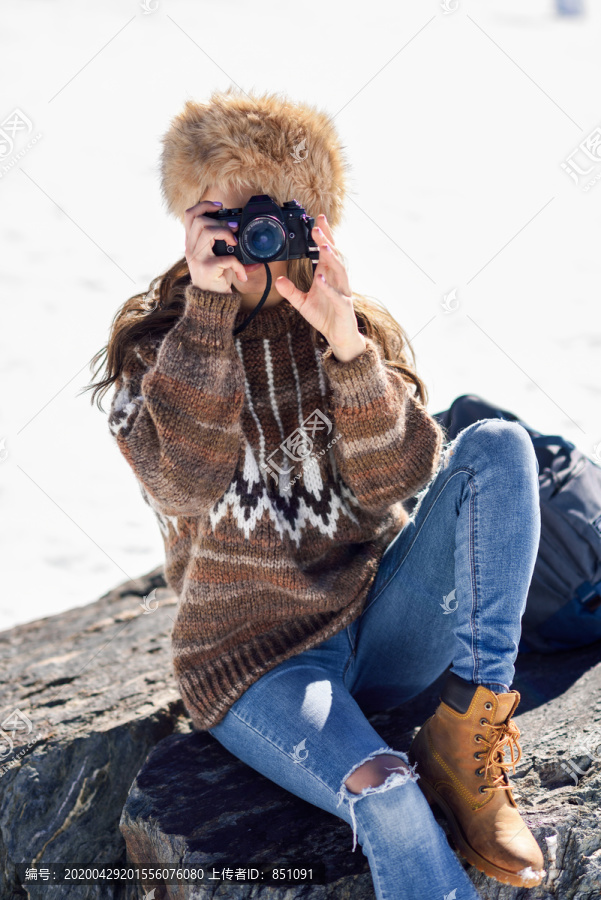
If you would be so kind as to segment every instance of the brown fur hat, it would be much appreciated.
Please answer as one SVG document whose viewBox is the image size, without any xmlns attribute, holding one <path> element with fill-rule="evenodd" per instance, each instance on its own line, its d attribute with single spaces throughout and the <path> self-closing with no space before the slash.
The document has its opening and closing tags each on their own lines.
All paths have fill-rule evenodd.
<svg viewBox="0 0 601 900">
<path fill-rule="evenodd" d="M 332 120 L 328 114 L 308 104 L 292 102 L 279 92 L 249 95 L 230 86 L 225 92 L 214 91 L 207 103 L 187 101 L 181 113 L 174 117 L 168 130 L 162 138 L 161 173 L 161 191 L 168 210 L 183 223 L 185 210 L 197 203 L 209 186 L 217 183 L 238 189 L 253 188 L 255 192 L 268 194 L 280 205 L 295 198 L 314 219 L 323 212 L 334 229 L 342 216 L 349 167 Z"/>
</svg>

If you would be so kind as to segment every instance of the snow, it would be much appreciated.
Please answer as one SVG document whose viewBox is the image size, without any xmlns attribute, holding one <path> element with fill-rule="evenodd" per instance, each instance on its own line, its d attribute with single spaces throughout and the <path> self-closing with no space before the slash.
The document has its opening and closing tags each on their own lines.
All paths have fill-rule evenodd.
<svg viewBox="0 0 601 900">
<path fill-rule="evenodd" d="M 250 5 L 183 0 L 92 4 L 12 0 L 5 7 L 0 42 L 4 88 L 0 114 L 4 134 L 16 109 L 23 129 L 0 169 L 2 329 L 0 336 L 0 539 L 3 583 L 0 629 L 90 602 L 126 579 L 142 575 L 163 560 L 162 534 L 101 414 L 80 391 L 90 378 L 89 359 L 104 345 L 115 310 L 183 254 L 183 227 L 165 214 L 158 188 L 160 137 L 188 97 L 205 99 L 215 87 L 278 90 L 318 105 L 333 114 L 354 170 L 344 221 L 335 233 L 355 290 L 383 301 L 406 330 L 416 351 L 418 370 L 430 390 L 429 411 L 443 410 L 461 393 L 474 392 L 515 412 L 541 431 L 564 434 L 590 455 L 601 452 L 599 356 L 601 344 L 599 224 L 601 187 L 576 185 L 561 164 L 601 122 L 598 100 L 601 4 L 587 0 L 583 17 L 557 17 L 551 2 L 510 0 L 466 2 L 355 5 L 351 19 L 340 0 L 321 6 L 318 18 L 293 5 L 273 16 L 254 17 Z"/>
<path fill-rule="evenodd" d="M 545 873 L 546 874 L 545 870 L 535 870 L 529 866 L 518 871 L 517 875 L 523 880 L 526 885 L 530 882 L 533 882 L 535 884 L 539 883 L 541 879 L 541 873 L 543 877 Z"/>
</svg>

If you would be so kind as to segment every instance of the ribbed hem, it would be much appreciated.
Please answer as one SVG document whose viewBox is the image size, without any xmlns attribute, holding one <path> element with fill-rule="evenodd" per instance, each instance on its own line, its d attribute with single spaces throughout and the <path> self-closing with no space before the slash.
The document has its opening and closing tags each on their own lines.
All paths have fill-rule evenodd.
<svg viewBox="0 0 601 900">
<path fill-rule="evenodd" d="M 186 286 L 185 297 L 186 301 L 185 314 L 199 323 L 199 336 L 209 343 L 222 347 L 227 336 L 231 336 L 234 328 L 234 323 L 240 304 L 240 293 L 226 293 L 204 290 L 190 283 Z"/>
<path fill-rule="evenodd" d="M 365 337 L 366 345 L 365 350 L 353 359 L 346 362 L 338 360 L 329 346 L 322 354 L 321 359 L 333 392 L 334 396 L 340 405 L 363 406 L 372 403 L 382 397 L 383 391 L 386 386 L 386 373 L 377 344 L 370 337 Z"/>
<path fill-rule="evenodd" d="M 321 643 L 341 631 L 359 616 L 370 588 L 377 574 L 377 567 L 385 548 L 383 541 L 374 568 L 359 594 L 354 601 L 328 620 L 325 614 L 313 614 L 313 627 L 299 619 L 281 625 L 278 630 L 267 637 L 259 636 L 247 644 L 235 648 L 203 669 L 188 669 L 178 672 L 172 657 L 172 663 L 179 690 L 195 730 L 206 731 L 218 724 L 238 698 L 265 673 L 290 658 Z M 403 522 L 409 517 L 404 513 Z"/>
<path fill-rule="evenodd" d="M 228 662 L 219 661 L 209 675 L 205 670 L 188 670 L 180 674 L 173 668 L 180 693 L 195 730 L 207 731 L 219 722 L 244 692 L 264 674 L 290 658 L 325 641 L 345 628 L 359 615 L 364 604 L 364 596 L 357 599 L 339 615 L 303 639 L 299 640 L 300 631 L 297 623 L 292 622 L 282 628 L 276 643 L 281 649 L 270 657 L 265 656 L 264 649 L 254 642 L 249 646 L 238 647 L 230 653 Z M 238 671 L 237 677 L 232 676 Z"/>
</svg>

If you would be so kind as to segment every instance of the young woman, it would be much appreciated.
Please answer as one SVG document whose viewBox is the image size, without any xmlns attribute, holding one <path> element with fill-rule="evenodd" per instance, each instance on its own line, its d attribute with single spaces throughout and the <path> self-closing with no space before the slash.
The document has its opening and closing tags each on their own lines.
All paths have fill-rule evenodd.
<svg viewBox="0 0 601 900">
<path fill-rule="evenodd" d="M 493 418 L 474 423 L 450 443 L 426 409 L 427 391 L 406 355 L 413 352 L 403 330 L 384 308 L 354 292 L 334 236 L 345 186 L 343 152 L 327 115 L 276 95 L 240 96 L 230 90 L 202 104 L 188 102 L 164 139 L 162 192 L 185 228 L 185 257 L 152 283 L 153 299 L 132 297 L 116 315 L 106 352 L 107 377 L 96 385 L 95 394 L 115 383 L 109 426 L 164 534 L 166 579 L 180 599 L 172 637 L 174 673 L 195 730 L 206 730 L 237 757 L 299 797 L 347 821 L 368 859 L 378 899 L 441 900 L 448 894 L 466 900 L 479 896 L 430 808 L 435 804 L 446 816 L 457 852 L 494 879 L 514 885 L 535 886 L 544 876 L 542 851 L 516 808 L 506 770 L 521 756 L 518 727 L 510 720 L 521 698 L 510 689 L 528 589 L 540 538 L 537 462 L 528 433 L 519 424 Z M 206 215 L 217 208 L 240 208 L 261 192 L 282 203 L 295 197 L 316 220 L 311 234 L 320 251 L 316 270 L 308 258 L 270 262 L 271 290 L 258 314 L 242 328 L 266 290 L 266 265 L 246 267 L 233 254 L 215 256 L 215 240 L 237 245 L 236 228 Z M 366 718 L 370 712 L 408 702 L 451 666 L 437 707 L 406 752 L 387 745 Z M 410 519 L 401 501 L 419 495 Z M 309 151 L 299 163 L 299 129 Z"/>
</svg>

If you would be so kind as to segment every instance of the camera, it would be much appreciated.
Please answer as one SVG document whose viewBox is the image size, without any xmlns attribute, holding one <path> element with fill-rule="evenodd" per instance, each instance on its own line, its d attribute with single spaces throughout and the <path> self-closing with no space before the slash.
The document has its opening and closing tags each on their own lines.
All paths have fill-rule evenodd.
<svg viewBox="0 0 601 900">
<path fill-rule="evenodd" d="M 295 199 L 285 202 L 281 208 L 268 194 L 252 195 L 244 208 L 222 209 L 204 214 L 221 222 L 237 222 L 239 226 L 235 233 L 238 243 L 234 246 L 229 245 L 225 240 L 219 239 L 214 242 L 213 253 L 218 256 L 233 254 L 245 265 L 256 263 L 268 263 L 281 260 L 304 258 L 310 258 L 317 264 L 319 256 L 318 247 L 310 235 L 315 222 Z"/>
</svg>

